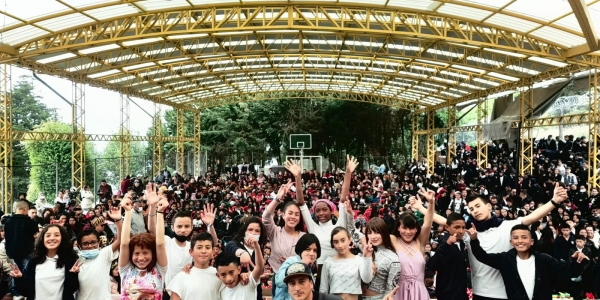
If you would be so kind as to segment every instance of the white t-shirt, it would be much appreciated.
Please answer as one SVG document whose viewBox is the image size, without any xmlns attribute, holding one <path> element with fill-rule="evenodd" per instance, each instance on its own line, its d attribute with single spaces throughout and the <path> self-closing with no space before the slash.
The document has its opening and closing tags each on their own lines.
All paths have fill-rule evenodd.
<svg viewBox="0 0 600 300">
<path fill-rule="evenodd" d="M 190 247 L 190 241 L 186 241 L 185 247 L 180 247 L 177 243 L 176 239 L 165 236 L 165 246 L 168 262 L 167 268 L 167 272 L 165 276 L 165 287 L 167 287 L 172 279 L 180 272 L 181 272 L 184 266 L 192 263 L 193 259 L 189 253 Z"/>
<path fill-rule="evenodd" d="M 53 300 L 62 300 L 63 296 L 64 283 L 65 279 L 65 272 L 64 265 L 61 269 L 56 267 L 58 255 L 53 258 L 46 257 L 46 260 L 41 264 L 36 265 L 35 284 L 35 289 L 36 299 Z"/>
<path fill-rule="evenodd" d="M 93 259 L 86 259 L 80 256 L 80 262 L 83 261 L 83 263 L 80 267 L 80 271 L 78 275 L 79 287 L 77 295 L 78 300 L 111 300 L 110 285 L 110 269 L 112 261 L 118 258 L 119 254 L 119 251 L 112 252 L 112 246 L 110 245 L 100 250 L 99 255 Z"/>
<path fill-rule="evenodd" d="M 535 256 L 531 255 L 527 260 L 523 260 L 517 255 L 517 267 L 519 275 L 524 286 L 529 299 L 533 299 L 533 295 L 535 284 Z"/>
<path fill-rule="evenodd" d="M 197 299 L 200 294 L 203 300 L 220 300 L 220 292 L 223 287 L 222 283 L 216 275 L 218 271 L 213 266 L 206 269 L 200 269 L 196 267 L 193 267 L 188 275 L 184 272 L 181 272 L 176 275 L 167 287 L 168 294 L 177 293 L 182 300 L 190 300 Z"/>
<path fill-rule="evenodd" d="M 502 299 L 507 299 L 507 296 L 503 279 L 499 271 L 484 264 L 478 261 L 473 254 L 470 244 L 470 239 L 468 235 L 464 235 L 463 239 L 467 247 L 469 260 L 472 270 L 473 294 L 484 297 Z M 515 220 L 505 220 L 499 227 L 491 228 L 484 232 L 478 232 L 478 239 L 483 250 L 488 253 L 498 253 L 507 251 L 513 248 L 510 242 L 510 232 L 513 226 L 521 224 L 523 218 L 519 218 Z"/>
<path fill-rule="evenodd" d="M 257 296 L 257 288 L 258 284 L 254 278 L 254 276 L 250 273 L 249 279 L 249 283 L 246 285 L 241 284 L 241 282 L 238 282 L 238 285 L 233 288 L 229 288 L 223 285 L 224 288 L 220 291 L 221 300 L 256 300 Z"/>
</svg>

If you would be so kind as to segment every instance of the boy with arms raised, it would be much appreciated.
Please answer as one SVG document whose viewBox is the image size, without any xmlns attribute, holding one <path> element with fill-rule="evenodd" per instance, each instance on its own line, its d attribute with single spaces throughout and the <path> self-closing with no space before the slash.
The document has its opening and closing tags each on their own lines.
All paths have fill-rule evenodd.
<svg viewBox="0 0 600 300">
<path fill-rule="evenodd" d="M 587 262 L 581 262 L 589 259 L 583 252 L 575 252 L 571 257 L 573 261 L 560 261 L 547 254 L 531 251 L 534 241 L 528 226 L 519 224 L 512 227 L 510 235 L 510 242 L 513 248 L 506 252 L 496 253 L 486 253 L 480 244 L 477 231 L 473 226 L 467 231 L 470 237 L 472 252 L 479 262 L 498 270 L 501 274 L 506 288 L 506 293 L 510 300 L 552 299 L 552 282 L 555 277 L 559 277 L 559 280 L 569 280 L 575 274 L 579 274 Z"/>
<path fill-rule="evenodd" d="M 510 250 L 512 247 L 509 239 L 507 239 L 513 226 L 521 224 L 528 226 L 541 219 L 568 198 L 567 191 L 557 183 L 555 187 L 552 200 L 538 208 L 526 217 L 521 217 L 515 220 L 503 220 L 492 214 L 492 208 L 491 204 L 487 198 L 483 196 L 479 196 L 468 199 L 467 203 L 470 214 L 470 218 L 469 225 L 474 225 L 478 233 L 480 244 L 484 251 L 491 253 L 497 253 Z M 472 271 L 473 293 L 473 300 L 483 300 L 508 299 L 502 277 L 499 271 L 480 262 L 474 257 L 470 244 L 470 240 L 468 236 L 464 236 L 464 241 L 467 247 L 469 259 Z M 421 201 L 418 198 L 411 203 L 412 207 L 424 213 L 428 210 L 423 206 Z M 446 225 L 446 218 L 436 214 L 434 217 L 434 222 L 440 225 Z"/>
<path fill-rule="evenodd" d="M 467 265 L 465 248 L 465 244 L 462 239 L 466 229 L 466 224 L 462 216 L 458 213 L 452 212 L 447 216 L 445 228 L 450 235 L 446 242 L 441 244 L 437 249 L 436 253 L 426 262 L 426 269 L 437 272 L 436 282 L 436 294 L 438 300 L 468 300 L 467 289 Z"/>
<path fill-rule="evenodd" d="M 191 249 L 188 251 L 193 260 L 193 266 L 188 274 L 185 272 L 179 272 L 171 281 L 167 287 L 167 291 L 171 294 L 171 299 L 176 300 L 191 300 L 201 298 L 207 300 L 215 300 L 220 299 L 219 293 L 222 287 L 221 281 L 214 274 L 218 271 L 209 265 L 212 258 L 214 242 L 213 237 L 209 234 L 204 232 L 195 235 L 190 242 Z"/>
<path fill-rule="evenodd" d="M 217 269 L 216 276 L 222 282 L 225 287 L 220 291 L 221 300 L 256 300 L 257 296 L 257 288 L 261 288 L 260 282 L 260 277 L 264 268 L 264 261 L 262 251 L 255 251 L 255 266 L 250 276 L 248 284 L 245 285 L 241 283 L 240 275 L 242 271 L 239 258 L 233 253 L 226 251 L 218 255 L 215 260 L 215 264 Z M 254 237 L 248 237 L 248 243 L 253 245 L 255 249 L 260 249 L 258 242 Z"/>
</svg>

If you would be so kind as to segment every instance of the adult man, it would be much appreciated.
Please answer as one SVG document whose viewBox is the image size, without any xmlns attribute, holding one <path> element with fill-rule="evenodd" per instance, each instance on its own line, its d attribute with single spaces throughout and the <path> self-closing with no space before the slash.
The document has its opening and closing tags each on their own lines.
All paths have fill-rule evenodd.
<svg viewBox="0 0 600 300">
<path fill-rule="evenodd" d="M 106 180 L 102 180 L 100 185 L 97 191 L 97 194 L 101 200 L 105 201 L 111 198 L 113 193 L 112 192 L 112 188 L 111 186 L 107 184 Z"/>
<path fill-rule="evenodd" d="M 43 222 L 43 220 L 38 216 L 38 212 L 35 206 L 30 206 L 30 207 L 28 211 L 28 215 L 32 220 L 36 222 L 36 224 L 42 224 Z"/>
<path fill-rule="evenodd" d="M 143 204 L 139 201 L 135 201 L 133 204 L 131 223 L 131 233 L 134 234 L 143 233 L 147 232 L 144 219 L 143 210 Z"/>
<path fill-rule="evenodd" d="M 342 298 L 338 296 L 318 292 L 318 293 L 313 292 L 314 280 L 310 267 L 304 263 L 298 262 L 290 265 L 286 270 L 284 281 L 287 285 L 289 294 L 293 300 L 341 300 Z"/>
<path fill-rule="evenodd" d="M 14 260 L 20 270 L 23 270 L 28 260 L 29 255 L 32 254 L 34 246 L 34 236 L 38 231 L 38 224 L 28 216 L 29 204 L 26 200 L 18 200 L 13 207 L 14 214 L 7 219 L 5 226 L 5 246 L 8 257 Z M 12 291 L 13 295 L 18 299 L 19 295 L 16 291 Z"/>
<path fill-rule="evenodd" d="M 476 197 L 468 200 L 468 205 L 470 216 L 467 226 L 475 226 L 477 230 L 481 246 L 487 253 L 496 253 L 508 251 L 512 248 L 510 240 L 505 237 L 510 235 L 510 231 L 514 225 L 522 224 L 528 226 L 538 221 L 547 215 L 555 208 L 568 198 L 566 190 L 557 183 L 554 189 L 554 194 L 552 200 L 538 208 L 526 217 L 521 217 L 515 220 L 505 221 L 492 214 L 492 207 L 487 198 L 483 197 Z M 469 238 L 464 238 L 467 248 L 472 270 L 473 292 L 473 300 L 507 299 L 505 287 L 500 272 L 478 261 L 473 254 Z M 427 212 L 419 199 L 410 204 L 422 213 Z M 446 219 L 438 215 L 434 215 L 434 222 L 440 225 L 445 225 Z"/>
</svg>

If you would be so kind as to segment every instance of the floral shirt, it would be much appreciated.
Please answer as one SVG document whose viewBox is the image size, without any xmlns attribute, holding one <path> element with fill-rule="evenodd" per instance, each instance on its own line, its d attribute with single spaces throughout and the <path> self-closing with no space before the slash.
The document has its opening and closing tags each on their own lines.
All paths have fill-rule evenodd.
<svg viewBox="0 0 600 300">
<path fill-rule="evenodd" d="M 167 270 L 167 267 L 161 267 L 157 264 L 153 267 L 151 271 L 141 270 L 137 268 L 130 262 L 124 268 L 119 268 L 119 272 L 121 275 L 121 299 L 126 300 L 143 300 L 147 299 L 162 300 L 162 296 L 164 281 L 164 276 Z"/>
</svg>

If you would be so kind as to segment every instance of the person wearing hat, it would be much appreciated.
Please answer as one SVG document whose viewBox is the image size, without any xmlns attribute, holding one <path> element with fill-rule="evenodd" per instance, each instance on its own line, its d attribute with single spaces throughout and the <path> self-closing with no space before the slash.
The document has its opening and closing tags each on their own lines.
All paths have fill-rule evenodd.
<svg viewBox="0 0 600 300">
<path fill-rule="evenodd" d="M 286 269 L 284 283 L 287 285 L 290 296 L 293 300 L 341 300 L 342 298 L 338 296 L 313 291 L 314 285 L 314 278 L 311 270 L 309 266 L 301 262 L 297 262 L 292 264 Z"/>
</svg>

